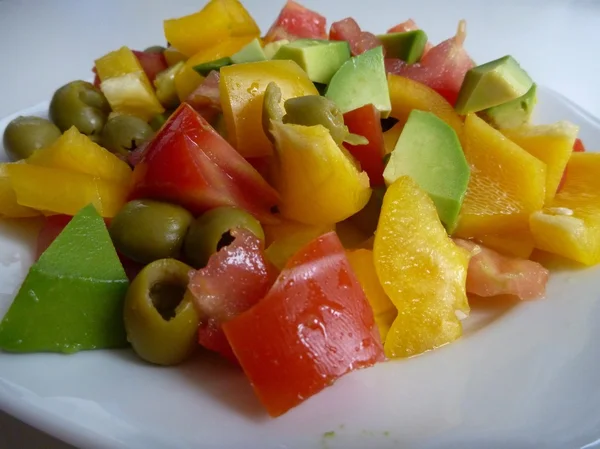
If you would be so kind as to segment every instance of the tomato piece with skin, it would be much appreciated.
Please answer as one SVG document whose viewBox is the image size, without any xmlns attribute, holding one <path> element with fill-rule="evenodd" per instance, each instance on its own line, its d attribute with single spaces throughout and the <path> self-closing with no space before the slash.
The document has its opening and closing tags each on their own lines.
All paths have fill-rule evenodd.
<svg viewBox="0 0 600 449">
<path fill-rule="evenodd" d="M 165 58 L 163 53 L 148 53 L 146 52 L 133 50 L 134 54 L 137 58 L 145 72 L 151 82 L 153 82 L 158 74 L 168 68 L 168 65 Z"/>
<path fill-rule="evenodd" d="M 451 105 L 455 104 L 458 94 L 467 71 L 474 67 L 474 63 L 467 53 L 463 46 L 466 35 L 466 22 L 461 21 L 455 36 L 435 46 L 422 57 L 420 63 L 410 65 L 396 66 L 396 70 L 392 73 L 420 82 L 435 90 L 447 100 Z"/>
<path fill-rule="evenodd" d="M 329 35 L 329 40 L 340 41 L 346 41 L 349 43 L 352 55 L 355 56 L 363 53 L 371 49 L 381 46 L 381 43 L 375 35 L 369 32 L 363 31 L 361 29 L 357 22 L 352 18 L 349 17 L 332 24 Z"/>
<path fill-rule="evenodd" d="M 226 336 L 257 395 L 272 417 L 279 416 L 325 388 L 338 378 L 353 370 L 370 366 L 384 359 L 383 348 L 370 306 L 335 233 L 331 232 L 311 241 L 290 259 L 267 295 L 253 307 L 223 325 Z"/>
<path fill-rule="evenodd" d="M 467 272 L 466 289 L 468 293 L 472 293 L 482 297 L 488 297 L 502 295 L 514 296 L 522 300 L 536 299 L 544 296 L 549 273 L 543 266 L 534 261 L 501 255 L 495 251 L 471 241 L 455 238 L 454 243 L 470 252 L 471 256 Z"/>
<path fill-rule="evenodd" d="M 278 203 L 278 194 L 251 165 L 200 116 L 190 105 L 183 103 L 172 115 L 143 151 L 141 159 L 134 169 L 130 199 L 148 198 L 173 202 L 183 206 L 195 214 L 220 206 L 234 206 L 244 209 L 261 221 L 268 222 L 277 221 L 270 212 L 271 208 Z"/>
<path fill-rule="evenodd" d="M 229 345 L 221 327 L 222 324 L 250 308 L 265 296 L 276 279 L 277 269 L 265 258 L 263 242 L 251 232 L 242 228 L 231 231 L 233 241 L 211 256 L 206 267 L 194 272 L 190 279 L 188 288 L 193 297 L 194 304 L 201 318 L 198 337 L 199 343 L 206 348 L 216 352 L 233 362 L 237 361 Z"/>
<path fill-rule="evenodd" d="M 387 33 L 391 33 L 406 32 L 413 31 L 421 29 L 420 28 L 413 19 L 409 19 L 406 21 L 396 25 L 389 29 L 388 29 Z M 423 56 L 434 46 L 428 41 L 424 49 Z"/>
<path fill-rule="evenodd" d="M 292 0 L 288 0 L 277 18 L 268 31 L 263 42 L 268 43 L 284 39 L 293 40 L 301 38 L 305 38 L 326 39 L 326 18 L 319 14 L 303 6 Z"/>
<path fill-rule="evenodd" d="M 194 109 L 208 121 L 211 122 L 222 111 L 219 84 L 220 78 L 219 72 L 212 70 L 209 74 L 195 90 L 187 97 L 186 102 L 190 104 Z"/>
<path fill-rule="evenodd" d="M 345 143 L 343 144 L 348 150 L 358 161 L 361 165 L 361 167 L 369 176 L 371 188 L 384 185 L 383 172 L 385 167 L 383 161 L 383 157 L 385 152 L 380 113 L 373 104 L 369 104 L 357 109 L 344 114 L 344 121 L 350 132 L 365 137 L 369 143 L 365 145 L 352 145 Z"/>
</svg>

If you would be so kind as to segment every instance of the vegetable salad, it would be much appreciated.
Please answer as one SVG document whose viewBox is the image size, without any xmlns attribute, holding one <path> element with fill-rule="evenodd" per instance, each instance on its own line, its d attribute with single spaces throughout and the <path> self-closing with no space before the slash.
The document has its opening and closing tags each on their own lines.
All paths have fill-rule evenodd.
<svg viewBox="0 0 600 449">
<path fill-rule="evenodd" d="M 0 349 L 11 352 L 76 352 L 129 346 L 149 364 L 176 365 L 191 357 L 203 357 L 198 346 L 217 353 L 242 369 L 270 416 L 279 416 L 351 371 L 391 359 L 411 357 L 458 340 L 470 312 L 469 300 L 492 301 L 500 295 L 526 300 L 544 297 L 549 271 L 536 261 L 548 253 L 589 266 L 600 262 L 600 155 L 586 152 L 574 123 L 530 124 L 537 97 L 537 85 L 510 54 L 479 65 L 465 51 L 466 24 L 461 20 L 455 35 L 435 46 L 413 20 L 407 20 L 378 35 L 363 30 L 349 17 L 327 26 L 323 16 L 289 0 L 264 36 L 239 0 L 210 0 L 199 12 L 163 22 L 167 45 L 136 51 L 124 46 L 94 60 L 94 83 L 77 80 L 60 87 L 52 96 L 48 119 L 20 116 L 7 125 L 2 141 L 10 162 L 0 164 L 0 216 L 10 219 L 42 219 L 35 261 L 0 326 Z"/>
</svg>

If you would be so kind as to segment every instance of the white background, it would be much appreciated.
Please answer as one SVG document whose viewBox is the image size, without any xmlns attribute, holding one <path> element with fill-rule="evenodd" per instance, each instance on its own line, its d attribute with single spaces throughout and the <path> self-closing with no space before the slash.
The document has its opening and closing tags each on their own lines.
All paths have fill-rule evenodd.
<svg viewBox="0 0 600 449">
<path fill-rule="evenodd" d="M 597 54 L 600 44 L 600 0 L 533 0 L 520 2 L 448 0 L 369 0 L 303 0 L 304 4 L 335 20 L 351 15 L 355 16 L 363 27 L 375 32 L 383 32 L 392 25 L 412 17 L 426 30 L 432 41 L 437 42 L 452 35 L 460 18 L 468 20 L 467 49 L 478 63 L 509 54 L 516 57 L 537 83 L 553 88 L 594 114 L 600 117 L 600 59 Z M 203 6 L 204 0 L 173 0 L 169 1 L 113 0 L 92 1 L 58 0 L 0 0 L 0 118 L 46 99 L 57 88 L 70 80 L 90 78 L 94 59 L 124 44 L 139 50 L 154 44 L 164 44 L 161 20 L 193 12 Z M 67 447 L 0 413 L 0 448 L 63 448 Z M 245 4 L 264 30 L 273 20 L 283 1 L 245 0 Z M 0 372 L 2 368 L 2 357 L 0 353 Z"/>
</svg>

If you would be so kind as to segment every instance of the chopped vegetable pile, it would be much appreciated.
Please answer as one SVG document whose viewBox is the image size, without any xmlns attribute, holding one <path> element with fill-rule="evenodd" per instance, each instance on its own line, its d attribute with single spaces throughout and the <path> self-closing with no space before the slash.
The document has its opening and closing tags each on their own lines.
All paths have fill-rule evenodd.
<svg viewBox="0 0 600 449">
<path fill-rule="evenodd" d="M 536 261 L 543 251 L 589 266 L 600 262 L 600 154 L 585 152 L 575 124 L 565 122 L 543 125 L 529 124 L 536 101 L 536 84 L 511 55 L 478 66 L 465 51 L 466 24 L 461 20 L 455 35 L 435 46 L 411 19 L 377 35 L 362 30 L 352 17 L 333 23 L 327 32 L 325 17 L 289 0 L 265 36 L 239 0 L 210 0 L 200 12 L 163 22 L 167 46 L 135 51 L 123 46 L 94 61 L 95 83 L 76 80 L 58 89 L 51 98 L 49 118 L 18 117 L 7 125 L 2 142 L 11 162 L 0 164 L 0 217 L 45 220 L 38 239 L 37 258 L 0 326 L 0 349 L 13 352 L 72 352 L 130 346 L 142 359 L 157 365 L 175 365 L 191 357 L 203 357 L 197 346 L 216 352 L 242 368 L 271 417 L 281 415 L 351 371 L 390 359 L 419 355 L 459 339 L 470 310 L 469 300 L 490 301 L 501 295 L 526 300 L 544 297 L 549 271 Z"/>
</svg>

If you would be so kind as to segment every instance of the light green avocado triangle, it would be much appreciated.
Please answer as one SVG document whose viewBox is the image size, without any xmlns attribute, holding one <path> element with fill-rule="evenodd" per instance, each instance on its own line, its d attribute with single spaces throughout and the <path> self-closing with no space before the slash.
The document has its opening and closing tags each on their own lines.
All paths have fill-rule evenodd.
<svg viewBox="0 0 600 449">
<path fill-rule="evenodd" d="M 16 297 L 0 325 L 0 348 L 14 352 L 39 352 L 43 351 L 71 353 L 83 350 L 122 347 L 127 344 L 122 315 L 123 300 L 129 286 L 129 282 L 117 255 L 104 222 L 93 206 L 89 205 L 78 212 L 60 234 L 31 268 Z"/>
</svg>

